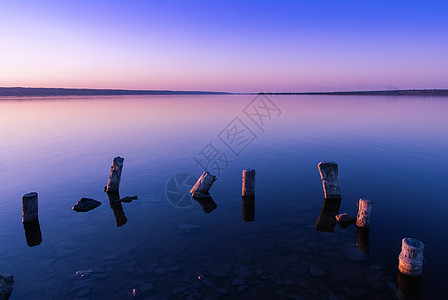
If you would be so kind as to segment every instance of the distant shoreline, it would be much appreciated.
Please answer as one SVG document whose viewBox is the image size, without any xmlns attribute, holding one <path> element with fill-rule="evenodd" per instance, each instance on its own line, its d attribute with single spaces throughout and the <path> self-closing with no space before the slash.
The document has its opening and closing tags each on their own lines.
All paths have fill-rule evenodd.
<svg viewBox="0 0 448 300">
<path fill-rule="evenodd" d="M 59 88 L 36 88 L 14 87 L 0 87 L 0 97 L 13 96 L 63 96 L 96 96 L 119 95 L 216 95 L 231 94 L 233 93 L 221 92 L 199 91 L 182 91 L 160 90 L 134 90 L 112 89 L 81 89 Z"/>
<path fill-rule="evenodd" d="M 331 92 L 281 92 L 277 93 L 263 92 L 257 94 L 270 95 L 364 95 L 387 96 L 448 96 L 448 89 L 421 89 L 419 90 L 391 90 L 369 91 L 353 91 Z"/>
<path fill-rule="evenodd" d="M 112 89 L 82 89 L 60 88 L 37 88 L 15 87 L 0 87 L 0 97 L 39 97 L 52 96 L 91 96 L 136 95 L 239 95 L 255 95 L 259 94 L 266 95 L 360 95 L 383 96 L 448 96 L 448 89 L 429 89 L 407 90 L 390 90 L 368 91 L 353 91 L 331 92 L 271 92 L 249 93 L 216 92 L 210 91 L 184 91 L 162 90 L 134 90 Z"/>
</svg>

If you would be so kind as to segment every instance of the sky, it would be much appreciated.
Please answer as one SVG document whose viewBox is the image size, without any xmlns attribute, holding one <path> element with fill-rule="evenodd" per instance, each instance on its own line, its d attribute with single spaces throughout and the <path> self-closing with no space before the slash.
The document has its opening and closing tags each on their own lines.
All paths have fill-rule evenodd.
<svg viewBox="0 0 448 300">
<path fill-rule="evenodd" d="M 71 1 L 29 0 L 1 0 L 0 5 L 0 86 L 92 88 L 195 90 L 242 92 L 261 92 L 369 90 L 448 88 L 448 1 L 343 0 L 247 1 L 197 1 L 75 0 Z"/>
</svg>

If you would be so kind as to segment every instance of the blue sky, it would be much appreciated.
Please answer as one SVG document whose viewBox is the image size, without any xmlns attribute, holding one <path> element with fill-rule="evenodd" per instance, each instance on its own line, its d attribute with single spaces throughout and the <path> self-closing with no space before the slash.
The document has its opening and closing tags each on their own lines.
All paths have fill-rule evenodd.
<svg viewBox="0 0 448 300">
<path fill-rule="evenodd" d="M 298 91 L 411 88 L 448 88 L 448 1 L 123 1 L 17 1 L 7 0 L 0 2 L 0 86 L 67 87 L 192 90 L 250 91 Z"/>
</svg>

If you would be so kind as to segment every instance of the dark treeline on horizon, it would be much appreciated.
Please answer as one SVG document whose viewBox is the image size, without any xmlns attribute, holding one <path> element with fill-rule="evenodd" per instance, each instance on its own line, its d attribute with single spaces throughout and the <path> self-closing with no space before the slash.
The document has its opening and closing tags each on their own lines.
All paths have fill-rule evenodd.
<svg viewBox="0 0 448 300">
<path fill-rule="evenodd" d="M 85 95 L 89 96 L 100 95 L 199 95 L 222 94 L 229 94 L 231 93 L 221 92 L 197 91 L 182 91 L 160 90 L 133 90 L 111 89 L 80 89 L 58 88 L 35 88 L 13 87 L 0 87 L 0 96 L 66 96 Z"/>
</svg>

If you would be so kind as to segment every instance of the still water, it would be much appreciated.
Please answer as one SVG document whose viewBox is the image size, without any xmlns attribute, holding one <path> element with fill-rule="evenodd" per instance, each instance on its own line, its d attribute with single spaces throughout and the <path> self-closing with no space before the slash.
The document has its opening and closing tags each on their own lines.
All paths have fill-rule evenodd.
<svg viewBox="0 0 448 300">
<path fill-rule="evenodd" d="M 253 95 L 208 96 L 151 96 L 28 98 L 7 98 L 0 101 L 0 274 L 14 274 L 15 281 L 12 299 L 394 299 L 403 287 L 397 283 L 398 258 L 402 237 L 414 237 L 425 243 L 425 259 L 420 290 L 423 299 L 444 297 L 444 270 L 448 269 L 446 233 L 448 204 L 446 194 L 448 99 L 424 97 L 318 96 L 272 96 L 254 99 Z M 342 199 L 338 212 L 356 216 L 358 199 L 364 197 L 373 201 L 370 232 L 364 237 L 353 225 L 345 229 L 331 223 L 335 205 L 327 202 L 323 211 L 324 197 L 317 165 L 322 160 L 338 161 L 342 193 Z M 110 202 L 104 190 L 112 161 L 115 156 L 125 157 L 119 196 L 139 196 L 130 203 Z M 210 191 L 212 198 L 199 203 L 186 196 L 190 186 L 202 173 L 202 164 L 218 177 Z M 39 196 L 39 227 L 25 230 L 21 220 L 21 196 L 34 190 Z M 254 203 L 241 201 L 241 169 L 256 169 L 256 195 Z M 70 208 L 83 196 L 103 202 L 101 206 L 89 212 L 75 212 Z M 328 215 L 331 222 L 315 227 L 322 212 L 322 220 Z"/>
</svg>

